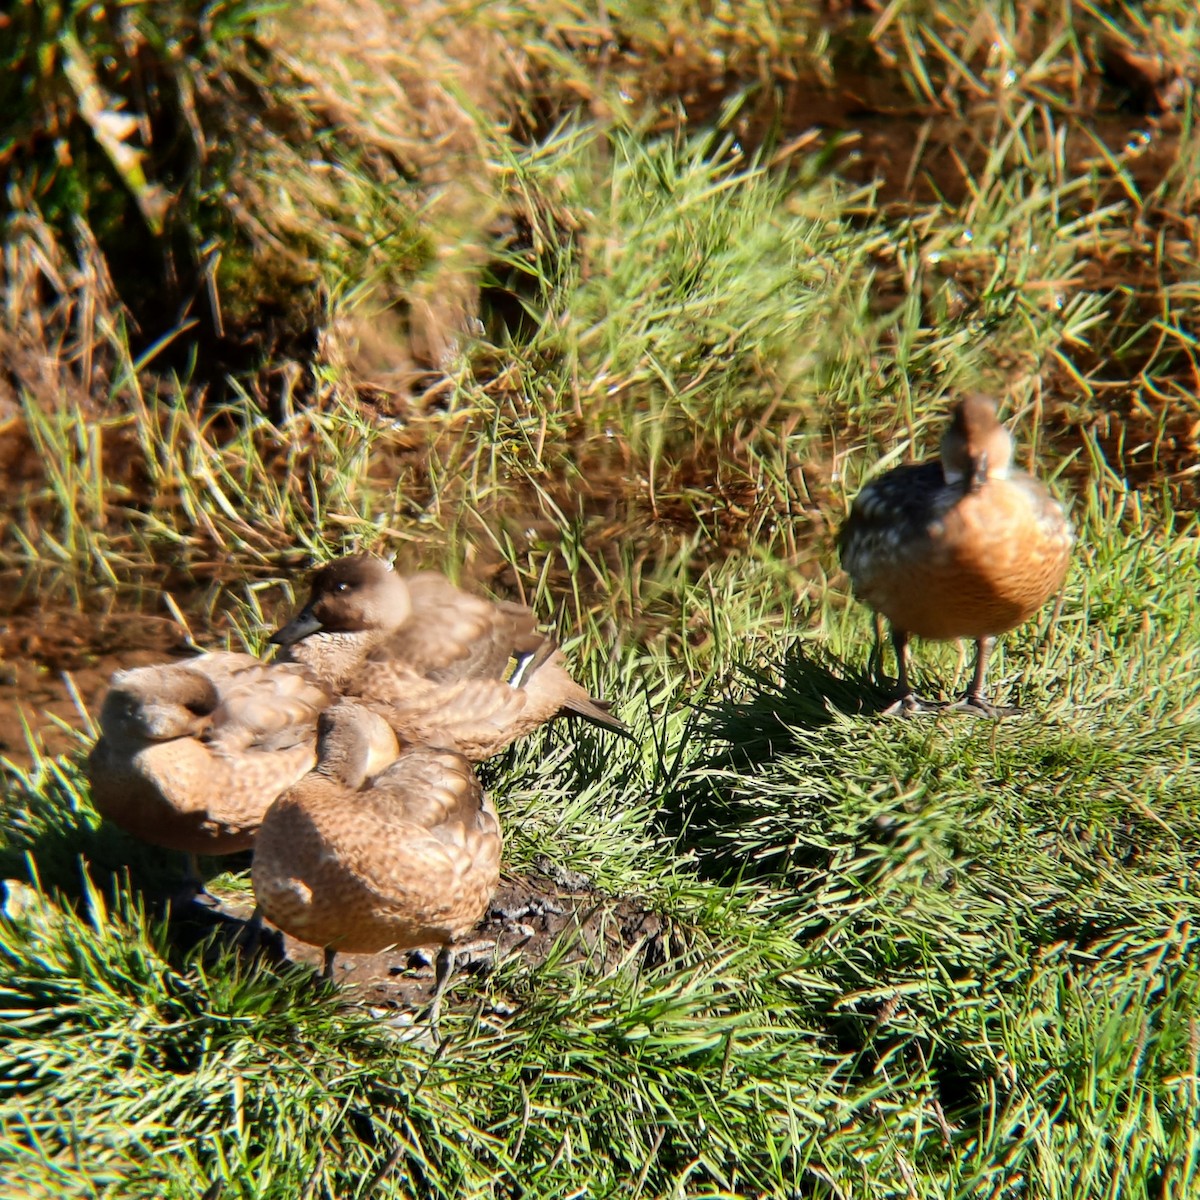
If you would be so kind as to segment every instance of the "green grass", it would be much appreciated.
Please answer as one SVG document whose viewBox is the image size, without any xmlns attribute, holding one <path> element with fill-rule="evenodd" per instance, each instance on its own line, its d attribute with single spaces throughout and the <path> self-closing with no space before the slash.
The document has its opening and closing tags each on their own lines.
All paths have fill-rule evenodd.
<svg viewBox="0 0 1200 1200">
<path fill-rule="evenodd" d="M 410 1041 L 344 994 L 246 965 L 214 941 L 189 947 L 147 907 L 176 864 L 98 821 L 77 753 L 6 765 L 0 875 L 13 881 L 0 928 L 0 1177 L 14 1197 L 797 1196 L 822 1200 L 1180 1198 L 1200 1193 L 1200 985 L 1194 917 L 1200 844 L 1200 562 L 1196 377 L 1194 5 L 816 5 L 561 4 L 396 6 L 54 6 L 29 0 L 2 36 L 17 135 L 0 153 L 13 181 L 3 201 L 0 566 L 37 583 L 42 604 L 154 611 L 165 583 L 200 644 L 262 645 L 313 562 L 361 545 L 528 602 L 557 627 L 579 678 L 615 703 L 638 737 L 617 745 L 592 729 L 549 729 L 483 769 L 506 826 L 506 870 L 548 863 L 650 903 L 666 922 L 666 961 L 504 963 L 490 977 L 457 976 L 440 1051 Z M 831 542 L 854 494 L 874 470 L 933 451 L 950 396 L 979 385 L 1003 397 L 1020 453 L 1068 502 L 1080 542 L 1060 601 L 1005 638 L 992 663 L 999 694 L 1030 709 L 1020 720 L 880 721 L 870 614 L 852 601 Z M 936 695 L 962 690 L 971 662 L 957 645 L 916 645 L 917 685 Z M 135 114 L 138 177 L 112 140 L 103 112 Z M 157 230 L 144 212 L 164 191 L 173 199 Z"/>
</svg>

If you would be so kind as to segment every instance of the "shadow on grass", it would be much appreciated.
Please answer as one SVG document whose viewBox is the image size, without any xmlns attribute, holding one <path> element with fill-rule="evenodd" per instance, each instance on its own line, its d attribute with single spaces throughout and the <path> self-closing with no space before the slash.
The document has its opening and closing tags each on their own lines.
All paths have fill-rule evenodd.
<svg viewBox="0 0 1200 1200">
<path fill-rule="evenodd" d="M 676 780 L 664 806 L 663 831 L 695 855 L 705 876 L 723 880 L 775 874 L 785 865 L 821 867 L 827 863 L 826 851 L 806 851 L 793 843 L 748 859 L 739 832 L 764 819 L 763 799 L 747 781 L 777 773 L 776 767 L 785 759 L 819 746 L 829 758 L 829 737 L 821 732 L 845 719 L 880 712 L 892 698 L 866 670 L 849 666 L 818 648 L 796 644 L 776 668 L 743 668 L 737 681 L 740 698 L 711 701 L 695 708 L 692 735 L 712 748 Z M 782 832 L 790 808 L 810 814 L 824 805 L 821 796 L 811 790 L 821 781 L 819 768 L 808 780 L 797 779 L 793 790 L 783 783 L 773 786 Z"/>
<path fill-rule="evenodd" d="M 248 936 L 247 923 L 255 904 L 251 893 L 215 886 L 214 896 L 178 901 L 185 856 L 145 844 L 100 818 L 86 803 L 86 786 L 75 763 L 47 759 L 34 772 L 12 771 L 4 779 L 11 818 L 0 853 L 0 917 L 17 914 L 40 895 L 101 938 L 112 913 L 139 929 L 171 968 L 184 975 L 196 968 L 229 974 L 232 961 L 279 978 L 321 969 L 323 952 L 265 926 L 258 938 Z M 672 926 L 641 897 L 610 895 L 583 884 L 554 879 L 537 869 L 505 879 L 472 937 L 477 949 L 463 973 L 491 972 L 497 961 L 514 957 L 531 969 L 567 962 L 599 976 L 628 968 L 653 970 L 687 949 L 672 940 Z M 432 958 L 389 949 L 373 955 L 340 955 L 338 979 L 350 979 L 357 985 L 343 998 L 359 1009 L 366 1003 L 405 1008 L 428 1004 L 433 988 Z M 201 860 L 201 874 L 207 877 L 248 867 L 252 856 L 249 852 Z M 593 766 L 586 761 L 578 766 L 586 774 Z"/>
<path fill-rule="evenodd" d="M 840 716 L 857 717 L 882 712 L 895 698 L 888 690 L 879 687 L 869 670 L 851 667 L 822 650 L 796 643 L 776 669 L 742 668 L 740 683 L 748 693 L 746 699 L 722 701 L 702 711 L 702 731 L 706 739 L 726 746 L 717 758 L 751 769 L 799 748 L 798 731 L 811 731 L 827 727 Z"/>
<path fill-rule="evenodd" d="M 172 898 L 181 895 L 186 873 L 185 855 L 141 842 L 94 812 L 85 801 L 86 785 L 77 765 L 69 760 L 46 759 L 31 772 L 7 770 L 3 778 L 7 820 L 0 852 L 0 879 L 35 886 L 61 904 L 82 913 L 90 890 L 96 890 L 107 904 L 121 904 L 124 896 L 133 897 L 152 919 L 167 918 Z M 176 904 L 170 913 L 172 928 L 180 926 L 179 948 L 189 950 L 222 922 L 202 904 Z M 225 872 L 245 869 L 251 860 L 249 852 L 199 860 L 201 876 L 208 879 Z"/>
</svg>

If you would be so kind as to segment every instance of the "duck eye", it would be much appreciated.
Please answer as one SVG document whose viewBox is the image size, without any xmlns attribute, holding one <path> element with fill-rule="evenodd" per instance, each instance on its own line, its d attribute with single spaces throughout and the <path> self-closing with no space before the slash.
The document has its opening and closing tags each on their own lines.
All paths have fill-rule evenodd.
<svg viewBox="0 0 1200 1200">
<path fill-rule="evenodd" d="M 349 588 L 349 584 L 343 581 L 336 584 L 334 590 L 339 593 L 345 593 Z"/>
</svg>

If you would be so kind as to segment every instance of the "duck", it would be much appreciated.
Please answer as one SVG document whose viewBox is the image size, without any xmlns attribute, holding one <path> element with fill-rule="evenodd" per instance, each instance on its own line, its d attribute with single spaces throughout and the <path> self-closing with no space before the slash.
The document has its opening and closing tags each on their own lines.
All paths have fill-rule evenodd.
<svg viewBox="0 0 1200 1200">
<path fill-rule="evenodd" d="M 856 597 L 888 621 L 897 662 L 897 700 L 884 712 L 904 715 L 943 707 L 917 696 L 910 682 L 909 643 L 913 636 L 935 640 L 972 639 L 976 648 L 974 673 L 964 696 L 953 706 L 995 717 L 1020 710 L 996 708 L 986 697 L 987 666 L 996 638 L 1027 621 L 1063 586 L 1075 537 L 1063 508 L 1040 480 L 1013 466 L 1014 440 L 999 419 L 997 404 L 988 395 L 970 394 L 954 405 L 936 459 L 896 467 L 867 484 L 859 493 L 838 538 L 838 550 Z"/>
<path fill-rule="evenodd" d="M 251 877 L 257 906 L 255 920 L 268 919 L 289 935 L 324 949 L 324 979 L 331 979 L 337 952 L 375 953 L 393 946 L 398 952 L 419 947 L 439 946 L 431 1022 L 436 1028 L 437 1008 L 453 967 L 455 945 L 476 926 L 485 913 L 499 880 L 502 834 L 495 807 L 477 779 L 470 760 L 456 751 L 425 746 L 401 747 L 388 723 L 375 711 L 349 699 L 339 700 L 319 716 L 317 766 L 271 804 L 257 837 Z"/>
<path fill-rule="evenodd" d="M 113 675 L 99 714 L 99 735 L 88 757 L 87 768 L 93 802 L 99 813 L 141 840 L 188 855 L 188 881 L 200 892 L 196 855 L 228 855 L 251 847 L 267 809 L 277 796 L 304 776 L 316 762 L 317 717 L 330 703 L 333 695 L 300 665 L 268 664 L 246 653 L 215 651 L 188 660 L 121 670 Z"/>
<path fill-rule="evenodd" d="M 280 661 L 299 663 L 338 693 L 357 697 L 384 715 L 404 743 L 454 749 L 475 763 L 484 760 L 556 717 L 574 715 L 628 737 L 629 728 L 570 676 L 561 649 L 538 628 L 534 612 L 522 604 L 489 601 L 465 592 L 434 571 L 404 577 L 383 559 L 359 553 L 334 560 L 315 571 L 307 604 L 269 639 L 281 648 Z"/>
</svg>

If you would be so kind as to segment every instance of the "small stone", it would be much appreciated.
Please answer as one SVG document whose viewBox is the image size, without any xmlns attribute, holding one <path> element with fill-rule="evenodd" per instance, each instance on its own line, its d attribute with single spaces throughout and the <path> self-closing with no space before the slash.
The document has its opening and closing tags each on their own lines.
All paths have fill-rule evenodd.
<svg viewBox="0 0 1200 1200">
<path fill-rule="evenodd" d="M 44 899 L 36 889 L 18 879 L 0 880 L 0 885 L 4 890 L 4 898 L 0 905 L 0 909 L 7 918 L 14 919 L 27 915 L 44 907 Z"/>
<path fill-rule="evenodd" d="M 492 910 L 495 916 L 502 921 L 507 922 L 515 920 L 524 915 L 528 909 L 528 905 L 521 908 L 514 908 L 510 909 L 497 907 Z"/>
</svg>

